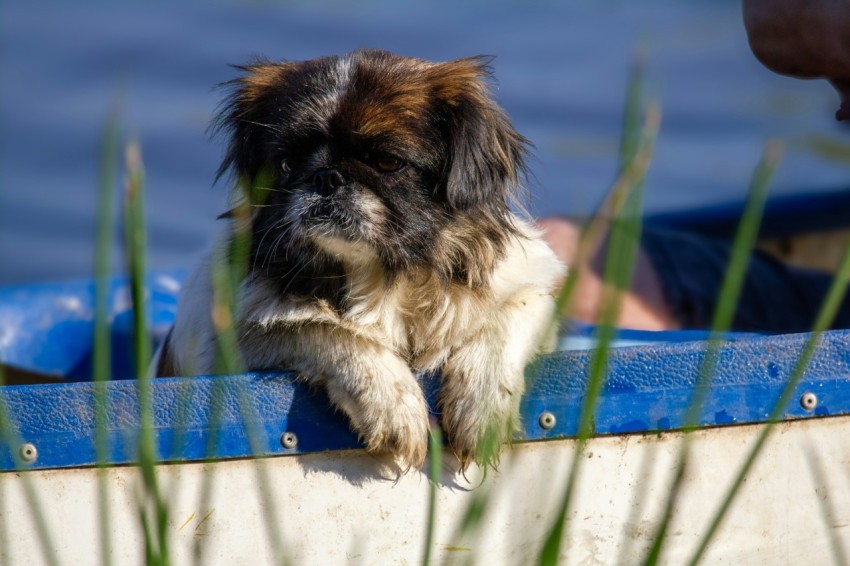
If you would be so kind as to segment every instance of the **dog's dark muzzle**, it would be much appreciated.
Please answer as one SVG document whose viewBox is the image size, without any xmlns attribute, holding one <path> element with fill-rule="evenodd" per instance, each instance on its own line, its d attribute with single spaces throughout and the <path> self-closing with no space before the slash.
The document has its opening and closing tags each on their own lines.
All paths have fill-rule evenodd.
<svg viewBox="0 0 850 566">
<path fill-rule="evenodd" d="M 356 207 L 352 201 L 351 182 L 347 179 L 335 168 L 322 168 L 306 179 L 306 189 L 314 191 L 308 198 L 309 206 L 303 218 L 309 222 L 325 225 L 329 222 L 340 227 L 350 227 L 356 223 Z"/>
<path fill-rule="evenodd" d="M 320 195 L 326 197 L 332 195 L 340 188 L 350 184 L 337 169 L 331 168 L 323 168 L 314 173 L 310 180 L 310 182 Z"/>
</svg>

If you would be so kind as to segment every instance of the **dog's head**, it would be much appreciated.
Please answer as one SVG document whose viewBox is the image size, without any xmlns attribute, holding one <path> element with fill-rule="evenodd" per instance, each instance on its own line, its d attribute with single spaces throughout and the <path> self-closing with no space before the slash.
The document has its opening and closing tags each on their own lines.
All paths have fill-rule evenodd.
<svg viewBox="0 0 850 566">
<path fill-rule="evenodd" d="M 433 267 L 443 278 L 473 284 L 481 277 L 471 263 L 493 264 L 513 229 L 509 208 L 522 175 L 526 140 L 515 131 L 505 113 L 490 98 L 487 82 L 491 74 L 485 58 L 475 57 L 440 63 L 398 56 L 384 51 L 363 50 L 344 56 L 297 62 L 258 61 L 240 68 L 244 75 L 229 83 L 232 89 L 215 124 L 229 135 L 229 145 L 219 173 L 231 172 L 251 187 L 253 265 L 291 267 L 293 257 L 342 264 L 377 260 L 389 274 L 417 267 Z"/>
</svg>

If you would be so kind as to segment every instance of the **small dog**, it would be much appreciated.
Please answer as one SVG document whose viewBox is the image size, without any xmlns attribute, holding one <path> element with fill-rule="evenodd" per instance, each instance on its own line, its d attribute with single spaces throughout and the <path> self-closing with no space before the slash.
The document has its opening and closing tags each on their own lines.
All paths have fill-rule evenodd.
<svg viewBox="0 0 850 566">
<path fill-rule="evenodd" d="M 369 452 L 388 453 L 407 466 L 421 467 L 428 450 L 429 410 L 414 373 L 441 370 L 440 423 L 464 470 L 473 459 L 483 465 L 496 459 L 486 443 L 509 441 L 517 426 L 526 365 L 546 341 L 555 302 L 550 294 L 565 270 L 529 223 L 519 219 L 511 210 L 523 174 L 527 143 L 488 94 L 489 66 L 482 56 L 435 63 L 375 50 L 360 50 L 344 56 L 276 63 L 260 60 L 241 68 L 214 126 L 229 135 L 229 145 L 218 175 L 229 171 L 255 188 L 247 193 L 251 235 L 247 274 L 239 289 L 234 325 L 244 360 L 250 370 L 293 369 L 306 383 L 324 387 L 334 405 L 343 411 Z M 211 251 L 188 279 L 182 292 L 176 322 L 160 356 L 158 374 L 214 373 L 218 347 L 212 318 Z M 231 213 L 230 230 L 219 246 L 230 243 L 239 223 Z"/>
</svg>

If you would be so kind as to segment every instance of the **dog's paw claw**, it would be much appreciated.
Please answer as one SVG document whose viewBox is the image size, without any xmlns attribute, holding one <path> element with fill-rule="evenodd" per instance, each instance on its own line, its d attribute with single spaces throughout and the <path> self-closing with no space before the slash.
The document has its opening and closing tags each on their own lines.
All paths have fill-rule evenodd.
<svg viewBox="0 0 850 566">
<path fill-rule="evenodd" d="M 399 463 L 403 474 L 412 469 L 420 469 L 424 464 L 428 450 L 428 410 L 423 398 L 413 401 L 409 398 L 386 409 L 380 417 L 364 425 L 360 431 L 361 438 L 370 453 L 392 455 Z"/>
<path fill-rule="evenodd" d="M 448 432 L 449 443 L 460 464 L 460 470 L 464 475 L 472 463 L 483 469 L 490 467 L 495 469 L 499 466 L 500 452 L 503 445 L 510 442 L 515 428 L 514 419 L 491 416 L 491 421 L 487 426 L 481 427 L 474 424 L 459 422 L 455 422 Z"/>
</svg>

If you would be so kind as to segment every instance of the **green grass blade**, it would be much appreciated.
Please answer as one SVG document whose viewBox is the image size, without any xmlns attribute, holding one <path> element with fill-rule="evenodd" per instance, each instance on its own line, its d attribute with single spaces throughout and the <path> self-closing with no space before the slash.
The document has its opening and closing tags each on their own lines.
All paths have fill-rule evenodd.
<svg viewBox="0 0 850 566">
<path fill-rule="evenodd" d="M 291 562 L 286 553 L 282 537 L 279 529 L 282 523 L 273 494 L 274 491 L 265 466 L 267 461 L 256 455 L 254 469 L 257 485 L 257 502 L 263 512 L 266 531 L 266 535 L 277 563 L 286 566 Z M 246 391 L 240 387 L 239 396 L 240 411 L 247 434 L 252 453 L 258 455 L 261 451 L 260 434 L 256 424 L 256 415 L 253 409 L 254 405 L 251 401 Z M 263 494 L 267 494 L 266 499 L 263 499 Z"/>
<path fill-rule="evenodd" d="M 163 565 L 169 564 L 168 540 L 166 533 L 168 510 L 157 481 L 156 472 L 156 453 L 149 367 L 151 355 L 151 344 L 147 326 L 147 314 L 144 282 L 146 241 L 142 197 L 144 178 L 141 153 L 138 143 L 132 141 L 127 147 L 125 154 L 127 181 L 125 197 L 125 240 L 133 310 L 133 320 L 135 365 L 138 387 L 140 415 L 140 431 L 138 451 L 139 468 L 143 479 L 142 512 L 149 513 L 143 523 L 146 549 L 153 553 L 150 558 L 151 563 Z"/>
<path fill-rule="evenodd" d="M 451 546 L 456 547 L 470 547 L 466 543 L 470 538 L 477 534 L 483 525 L 484 519 L 489 511 L 491 499 L 493 495 L 492 490 L 486 485 L 481 485 L 472 492 L 471 497 L 450 540 L 452 541 Z M 452 555 L 449 559 L 448 563 L 456 563 L 460 559 L 458 555 Z"/>
<path fill-rule="evenodd" d="M 781 144 L 771 141 L 766 145 L 763 156 L 753 173 L 743 214 L 733 241 L 728 264 L 713 317 L 705 355 L 699 371 L 693 395 L 685 416 L 685 434 L 679 452 L 671 486 L 660 521 L 653 536 L 653 544 L 644 562 L 647 566 L 659 563 L 664 542 L 682 487 L 690 457 L 691 437 L 687 433 L 693 430 L 697 424 L 710 382 L 715 372 L 720 349 L 723 341 L 723 334 L 731 328 L 748 268 L 750 258 L 756 242 L 768 189 L 781 157 Z"/>
<path fill-rule="evenodd" d="M 238 338 L 234 322 L 234 315 L 240 287 L 247 273 L 251 240 L 251 205 L 268 192 L 257 189 L 271 185 L 272 177 L 271 173 L 263 172 L 251 184 L 243 179 L 238 187 L 243 191 L 231 212 L 232 231 L 229 249 L 225 253 L 213 258 L 212 269 L 213 303 L 212 307 L 213 323 L 218 343 L 217 372 L 227 374 L 240 374 L 246 372 L 246 366 L 240 352 Z M 258 456 L 266 443 L 261 441 L 262 432 L 256 424 L 258 420 L 249 391 L 245 390 L 240 382 L 235 382 L 240 413 L 252 453 Z M 266 534 L 273 554 L 281 564 L 289 563 L 278 527 L 281 523 L 274 498 L 257 501 L 265 516 Z M 256 475 L 259 496 L 272 493 L 272 484 L 268 477 L 264 462 L 258 459 L 254 468 Z"/>
<path fill-rule="evenodd" d="M 150 381 L 148 370 L 151 354 L 151 347 L 147 329 L 145 289 L 144 285 L 146 238 L 142 197 L 144 177 L 140 147 L 137 142 L 130 142 L 125 150 L 125 163 L 127 171 L 127 180 L 125 196 L 125 238 L 128 270 L 133 308 L 134 351 L 135 373 L 140 383 L 140 389 L 149 389 Z M 141 405 L 143 423 L 151 424 L 150 399 L 142 399 L 147 402 Z M 152 444 L 152 437 L 144 440 Z"/>
<path fill-rule="evenodd" d="M 844 139 L 831 137 L 820 134 L 814 134 L 795 141 L 794 145 L 813 154 L 822 159 L 834 162 L 836 164 L 847 166 L 850 165 L 850 143 Z"/>
<path fill-rule="evenodd" d="M 247 272 L 250 244 L 250 205 L 267 197 L 271 184 L 271 176 L 263 171 L 254 184 L 247 179 L 240 179 L 235 197 L 235 203 L 228 220 L 236 228 L 233 232 L 227 249 L 213 258 L 211 269 L 212 286 L 213 290 L 212 319 L 217 338 L 216 374 L 239 374 L 245 372 L 245 365 L 240 354 L 236 332 L 233 326 L 233 307 L 236 303 L 241 282 Z M 206 453 L 211 462 L 217 448 L 221 418 L 221 401 L 226 390 L 219 380 L 213 380 L 210 397 L 211 408 L 209 421 L 207 425 L 208 434 L 206 448 Z M 204 476 L 198 495 L 199 509 L 209 509 L 213 493 L 215 466 L 210 466 Z M 196 539 L 193 551 L 194 564 L 199 565 L 205 562 L 205 548 L 201 539 Z M 269 536 L 273 547 L 279 547 L 278 538 L 276 534 Z M 258 474 L 265 473 L 258 470 Z"/>
<path fill-rule="evenodd" d="M 474 543 L 479 535 L 491 506 L 491 501 L 494 494 L 492 486 L 485 483 L 487 469 L 482 470 L 484 475 L 476 487 L 471 491 L 471 495 L 449 539 L 451 541 L 449 546 L 458 549 L 470 549 L 474 547 Z M 447 563 L 454 564 L 460 562 L 466 564 L 471 562 L 473 558 L 472 554 L 463 555 L 453 552 L 448 556 Z M 493 439 L 485 437 L 483 450 L 486 452 L 492 450 Z M 510 474 L 511 470 L 501 469 L 500 473 L 506 477 Z M 469 478 L 464 477 L 469 483 Z"/>
<path fill-rule="evenodd" d="M 641 138 L 641 127 L 644 104 L 643 95 L 645 87 L 644 80 L 645 57 L 639 53 L 633 61 L 629 71 L 629 76 L 627 80 L 627 88 L 619 148 L 619 162 L 618 171 L 625 169 L 633 160 L 638 150 Z"/>
<path fill-rule="evenodd" d="M 221 420 L 222 399 L 224 395 L 224 384 L 219 380 L 212 380 L 210 396 L 210 417 L 207 426 L 208 435 L 205 449 L 208 462 L 213 462 L 212 457 L 217 449 L 219 437 L 219 428 Z M 211 505 L 215 479 L 215 466 L 207 466 L 198 493 L 198 508 L 202 513 L 212 509 Z M 205 563 L 206 557 L 203 537 L 195 537 L 193 549 L 193 563 L 197 566 Z"/>
<path fill-rule="evenodd" d="M 605 381 L 609 349 L 616 333 L 615 326 L 619 316 L 622 294 L 629 286 L 633 273 L 641 229 L 643 181 L 650 162 L 655 141 L 660 123 L 660 109 L 654 104 L 647 109 L 640 137 L 641 141 L 631 161 L 622 171 L 620 177 L 610 192 L 609 201 L 611 222 L 603 276 L 603 292 L 596 338 L 597 344 L 591 359 L 587 388 L 582 403 L 579 421 L 579 432 L 567 482 L 554 522 L 548 531 L 537 562 L 544 565 L 554 565 L 560 561 L 563 536 L 573 497 L 582 469 L 582 455 L 587 441 L 594 432 L 595 409 Z"/>
<path fill-rule="evenodd" d="M 93 368 L 95 427 L 95 447 L 98 470 L 97 479 L 98 531 L 100 541 L 101 563 L 105 566 L 111 565 L 111 540 L 108 485 L 106 465 L 110 453 L 107 428 L 109 410 L 105 384 L 111 377 L 110 328 L 109 317 L 110 259 L 115 223 L 113 211 L 114 201 L 114 181 L 116 174 L 116 162 L 118 158 L 118 114 L 113 112 L 108 118 L 104 128 L 98 194 L 98 216 L 95 261 L 95 292 Z"/>
<path fill-rule="evenodd" d="M 429 456 L 430 460 L 429 473 L 430 478 L 428 511 L 425 538 L 423 550 L 422 565 L 427 566 L 431 563 L 431 557 L 436 520 L 437 510 L 437 497 L 442 467 L 442 439 L 440 431 L 437 427 L 430 428 L 429 443 Z"/>
<path fill-rule="evenodd" d="M 548 534 L 539 558 L 539 564 L 552 565 L 560 563 L 563 534 L 576 486 L 581 475 L 584 449 L 587 441 L 594 432 L 595 413 L 596 405 L 601 394 L 607 372 L 607 362 L 611 345 L 616 335 L 616 323 L 622 290 L 626 288 L 631 278 L 637 241 L 634 237 L 635 228 L 631 222 L 620 223 L 616 220 L 612 225 L 610 245 L 606 260 L 605 278 L 607 291 L 603 297 L 599 324 L 596 336 L 597 343 L 590 364 L 590 376 L 581 409 L 579 423 L 579 434 L 563 498 L 554 523 Z M 639 199 L 629 199 L 629 208 L 633 207 Z M 630 252 L 628 241 L 632 248 Z"/>
<path fill-rule="evenodd" d="M 791 400 L 795 389 L 802 378 L 818 346 L 822 333 L 829 328 L 844 299 L 850 279 L 850 247 L 848 247 L 816 319 L 813 329 L 806 342 L 789 380 L 763 426 L 756 440 L 720 504 L 689 563 L 695 565 L 701 560 L 752 467 L 755 463 L 771 433 Z"/>
<path fill-rule="evenodd" d="M 638 56 L 635 60 L 630 71 L 626 98 L 624 106 L 623 125 L 619 148 L 619 179 L 611 188 L 588 224 L 583 227 L 580 236 L 574 264 L 570 266 L 567 277 L 556 298 L 556 309 L 548 332 L 543 335 L 549 335 L 560 322 L 561 317 L 568 312 L 568 308 L 575 291 L 583 265 L 587 265 L 603 243 L 607 221 L 621 207 L 626 189 L 631 190 L 629 183 L 633 181 L 626 172 L 630 164 L 634 163 L 641 138 L 644 134 L 642 118 L 643 109 L 644 69 L 643 57 Z"/>
<path fill-rule="evenodd" d="M 265 465 L 267 461 L 260 456 L 264 445 L 260 438 L 261 433 L 257 425 L 258 419 L 250 392 L 243 387 L 241 382 L 234 382 L 237 389 L 237 401 L 240 413 L 252 453 L 255 461 L 254 470 L 257 483 L 257 503 L 263 512 L 267 538 L 276 562 L 284 566 L 290 563 L 278 528 L 282 524 L 273 495 L 272 483 L 269 479 Z M 263 499 L 265 493 L 267 498 Z"/>
</svg>

